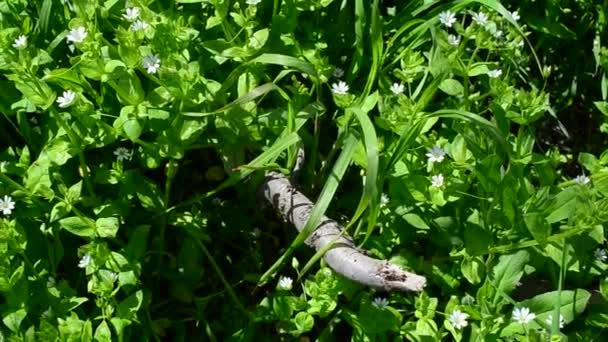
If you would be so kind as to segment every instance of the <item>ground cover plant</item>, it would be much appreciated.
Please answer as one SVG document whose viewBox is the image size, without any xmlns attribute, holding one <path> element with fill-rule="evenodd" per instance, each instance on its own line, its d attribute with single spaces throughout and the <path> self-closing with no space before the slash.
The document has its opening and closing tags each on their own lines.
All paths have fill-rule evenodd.
<svg viewBox="0 0 608 342">
<path fill-rule="evenodd" d="M 558 1 L 202 0 L 0 0 L 0 339 L 12 341 L 262 341 L 271 340 L 372 341 L 600 341 L 608 336 L 608 262 L 604 226 L 608 220 L 608 155 L 605 148 L 608 120 L 608 65 L 606 1 Z M 385 265 L 381 273 L 360 265 Z"/>
</svg>

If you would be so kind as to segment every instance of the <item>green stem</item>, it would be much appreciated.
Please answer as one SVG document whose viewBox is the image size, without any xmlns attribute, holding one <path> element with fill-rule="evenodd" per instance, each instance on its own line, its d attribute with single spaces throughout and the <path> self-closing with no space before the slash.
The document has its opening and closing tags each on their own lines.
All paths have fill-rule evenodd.
<svg viewBox="0 0 608 342">
<path fill-rule="evenodd" d="M 224 276 L 222 271 L 218 264 L 215 261 L 213 257 L 209 252 L 203 243 L 196 236 L 190 235 L 201 249 L 206 256 L 220 279 L 224 285 L 229 295 L 233 300 L 239 309 L 249 318 L 249 314 L 245 308 L 236 295 L 230 284 Z"/>
<path fill-rule="evenodd" d="M 78 142 L 78 140 L 75 135 L 71 128 L 55 108 L 51 107 L 50 110 L 51 115 L 55 117 L 56 120 L 59 124 L 66 132 L 70 141 L 74 147 L 78 149 L 78 157 L 80 165 L 83 175 L 84 182 L 88 192 L 89 192 L 89 195 L 96 199 L 96 195 L 94 191 L 93 185 L 90 178 L 90 174 L 87 165 L 83 150 Z"/>
</svg>

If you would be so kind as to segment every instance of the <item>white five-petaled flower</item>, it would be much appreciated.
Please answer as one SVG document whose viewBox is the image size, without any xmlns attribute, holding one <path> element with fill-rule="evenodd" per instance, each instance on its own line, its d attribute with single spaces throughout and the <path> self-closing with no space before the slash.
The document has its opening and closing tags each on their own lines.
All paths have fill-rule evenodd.
<svg viewBox="0 0 608 342">
<path fill-rule="evenodd" d="M 390 88 L 390 89 L 393 93 L 393 94 L 397 95 L 403 93 L 405 88 L 403 84 L 401 83 L 393 83 Z"/>
<path fill-rule="evenodd" d="M 437 188 L 443 186 L 444 182 L 444 178 L 442 174 L 438 174 L 431 177 L 431 186 Z"/>
<path fill-rule="evenodd" d="M 285 276 L 281 276 L 279 279 L 277 286 L 277 289 L 287 291 L 292 289 L 293 281 L 291 277 Z"/>
<path fill-rule="evenodd" d="M 66 108 L 70 106 L 74 101 L 76 97 L 76 93 L 71 90 L 65 90 L 62 95 L 57 98 L 57 102 L 60 108 Z"/>
<path fill-rule="evenodd" d="M 149 26 L 150 25 L 146 22 L 142 20 L 137 20 L 130 26 L 131 30 L 135 31 L 144 30 L 148 28 Z"/>
<path fill-rule="evenodd" d="M 559 325 L 560 329 L 564 327 L 565 321 L 564 317 L 560 314 L 559 319 Z M 552 325 L 553 323 L 553 319 L 552 315 L 549 315 L 545 321 L 548 325 Z"/>
<path fill-rule="evenodd" d="M 469 316 L 468 314 L 464 313 L 459 310 L 454 310 L 449 316 L 449 321 L 453 327 L 454 326 L 457 329 L 461 329 L 467 326 L 468 324 L 467 319 Z"/>
<path fill-rule="evenodd" d="M 452 27 L 452 25 L 456 22 L 456 18 L 454 13 L 450 11 L 444 11 L 439 14 L 439 17 L 440 23 L 447 27 Z"/>
<path fill-rule="evenodd" d="M 137 7 L 133 7 L 131 8 L 126 8 L 125 10 L 125 14 L 123 14 L 123 16 L 126 20 L 131 21 L 132 21 L 138 18 L 140 14 L 140 9 Z"/>
<path fill-rule="evenodd" d="M 0 211 L 5 215 L 10 215 L 15 208 L 15 203 L 10 196 L 6 195 L 5 194 L 4 198 L 0 198 Z"/>
<path fill-rule="evenodd" d="M 17 49 L 25 48 L 27 45 L 27 37 L 23 35 L 20 35 L 20 36 L 16 38 L 12 46 Z"/>
<path fill-rule="evenodd" d="M 336 78 L 341 78 L 344 74 L 344 70 L 338 67 L 334 70 L 333 75 Z"/>
<path fill-rule="evenodd" d="M 84 26 L 81 26 L 71 30 L 70 31 L 67 36 L 67 40 L 68 42 L 79 43 L 83 42 L 85 38 L 86 38 L 88 34 Z"/>
<path fill-rule="evenodd" d="M 518 11 L 515 11 L 511 13 L 511 15 L 514 21 L 518 21 L 520 18 L 520 14 L 519 16 Z"/>
<path fill-rule="evenodd" d="M 339 81 L 338 83 L 333 83 L 332 86 L 332 92 L 338 95 L 345 95 L 348 93 L 349 89 L 348 85 L 343 81 Z"/>
<path fill-rule="evenodd" d="M 146 56 L 145 56 L 142 64 L 149 74 L 153 74 L 157 72 L 160 67 L 160 60 L 156 55 L 150 54 Z"/>
<path fill-rule="evenodd" d="M 112 153 L 116 156 L 117 160 L 117 161 L 130 160 L 132 156 L 129 150 L 129 149 L 123 147 L 119 147 Z"/>
<path fill-rule="evenodd" d="M 590 181 L 589 176 L 588 178 L 585 174 L 577 176 L 574 180 L 577 184 L 584 185 L 588 184 Z"/>
<path fill-rule="evenodd" d="M 434 162 L 442 162 L 446 153 L 445 152 L 442 148 L 436 145 L 425 155 L 427 156 L 429 161 Z"/>
<path fill-rule="evenodd" d="M 513 310 L 513 320 L 517 322 L 518 323 L 525 324 L 535 319 L 536 315 L 534 313 L 530 312 L 529 308 L 525 307 L 521 308 L 517 308 Z"/>
<path fill-rule="evenodd" d="M 460 42 L 460 37 L 459 37 L 455 35 L 450 34 L 449 36 L 448 34 L 448 44 L 452 45 L 453 46 L 458 46 Z"/>
<path fill-rule="evenodd" d="M 380 207 L 386 207 L 390 201 L 390 199 L 387 194 L 382 194 L 381 196 L 380 203 Z"/>
<path fill-rule="evenodd" d="M 480 11 L 479 13 L 475 13 L 472 17 L 473 21 L 475 21 L 478 25 L 483 26 L 485 26 L 488 22 L 488 17 L 485 13 Z"/>
<path fill-rule="evenodd" d="M 85 268 L 90 264 L 92 259 L 90 254 L 88 253 L 86 254 L 85 254 L 79 262 L 78 267 L 81 268 Z"/>
<path fill-rule="evenodd" d="M 387 298 L 377 297 L 375 299 L 374 297 L 372 304 L 376 307 L 380 309 L 385 309 L 388 305 L 389 304 Z"/>
<path fill-rule="evenodd" d="M 595 250 L 594 254 L 597 259 L 602 262 L 606 262 L 608 259 L 608 254 L 606 250 L 601 248 L 599 248 Z"/>
<path fill-rule="evenodd" d="M 251 6 L 255 6 L 261 2 L 261 0 L 246 0 L 246 3 Z"/>
<path fill-rule="evenodd" d="M 490 78 L 497 78 L 501 76 L 502 74 L 502 70 L 500 69 L 493 69 L 495 70 L 488 71 L 487 74 Z"/>
</svg>

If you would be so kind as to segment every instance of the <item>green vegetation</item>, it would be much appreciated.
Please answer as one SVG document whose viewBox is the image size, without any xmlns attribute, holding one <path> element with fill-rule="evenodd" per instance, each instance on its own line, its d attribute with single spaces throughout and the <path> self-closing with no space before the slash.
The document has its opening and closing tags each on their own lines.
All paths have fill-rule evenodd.
<svg viewBox="0 0 608 342">
<path fill-rule="evenodd" d="M 603 341 L 608 335 L 608 256 L 604 223 L 608 223 L 608 42 L 608 1 L 578 0 L 471 1 L 277 0 L 0 0 L 0 341 L 256 341 L 317 339 L 321 341 Z M 304 244 L 324 214 L 338 221 L 361 250 L 426 278 L 426 286 L 421 292 L 383 292 L 349 281 L 328 266 L 319 253 Z M 300 234 L 267 203 L 260 191 L 268 171 L 285 173 L 316 204 Z M 303 150 L 306 157 L 302 166 L 297 154 Z"/>
</svg>

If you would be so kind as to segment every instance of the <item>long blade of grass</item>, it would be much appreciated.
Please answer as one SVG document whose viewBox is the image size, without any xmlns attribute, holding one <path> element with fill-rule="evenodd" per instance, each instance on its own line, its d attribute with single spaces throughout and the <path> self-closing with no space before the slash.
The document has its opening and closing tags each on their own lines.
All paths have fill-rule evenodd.
<svg viewBox="0 0 608 342">
<path fill-rule="evenodd" d="M 245 166 L 241 168 L 216 188 L 209 192 L 198 195 L 175 206 L 167 209 L 167 213 L 180 207 L 187 206 L 214 195 L 223 190 L 238 183 L 248 176 L 256 170 L 266 167 L 268 163 L 274 161 L 283 151 L 299 142 L 300 139 L 297 133 L 292 132 L 277 139 L 273 145 Z"/>
<path fill-rule="evenodd" d="M 203 117 L 215 115 L 221 113 L 234 107 L 242 105 L 251 101 L 268 93 L 273 90 L 277 90 L 278 88 L 274 83 L 270 82 L 257 87 L 251 90 L 251 91 L 225 106 L 222 107 L 214 111 L 205 113 L 199 112 L 182 112 L 182 115 L 192 117 Z"/>
<path fill-rule="evenodd" d="M 364 190 L 355 213 L 343 231 L 346 232 L 359 218 L 365 211 L 368 206 L 373 207 L 373 203 L 377 198 L 377 178 L 379 166 L 379 157 L 377 140 L 377 136 L 372 122 L 365 111 L 357 107 L 347 108 L 347 112 L 352 112 L 360 124 L 363 134 L 363 142 L 366 149 L 367 164 Z M 301 270 L 299 276 L 300 278 L 335 244 L 332 242 L 316 252 L 308 261 Z M 370 236 L 371 231 L 375 225 L 376 219 L 375 212 L 372 212 L 368 221 L 368 230 Z M 355 148 L 359 144 L 358 140 L 350 140 L 345 143 L 349 143 L 356 144 L 351 148 Z M 339 236 L 333 241 L 338 241 Z"/>
<path fill-rule="evenodd" d="M 354 135 L 350 134 L 346 139 L 342 152 L 334 165 L 331 175 L 327 180 L 312 210 L 309 218 L 304 228 L 296 237 L 287 249 L 277 260 L 261 277 L 258 282 L 258 285 L 263 285 L 272 278 L 283 264 L 291 255 L 315 230 L 330 204 L 334 196 L 340 182 L 347 168 L 350 163 L 357 144 L 357 139 Z"/>
<path fill-rule="evenodd" d="M 383 47 L 383 43 L 381 15 L 379 13 L 378 4 L 378 0 L 373 1 L 371 15 L 371 28 L 370 26 L 371 34 L 372 58 L 372 65 L 361 98 L 366 98 L 370 93 L 381 65 Z"/>
<path fill-rule="evenodd" d="M 259 56 L 248 62 L 248 64 L 260 63 L 265 64 L 270 64 L 279 65 L 290 68 L 294 68 L 311 76 L 317 78 L 318 76 L 316 70 L 312 64 L 298 58 L 286 55 L 278 54 L 271 54 L 267 53 Z"/>
</svg>

